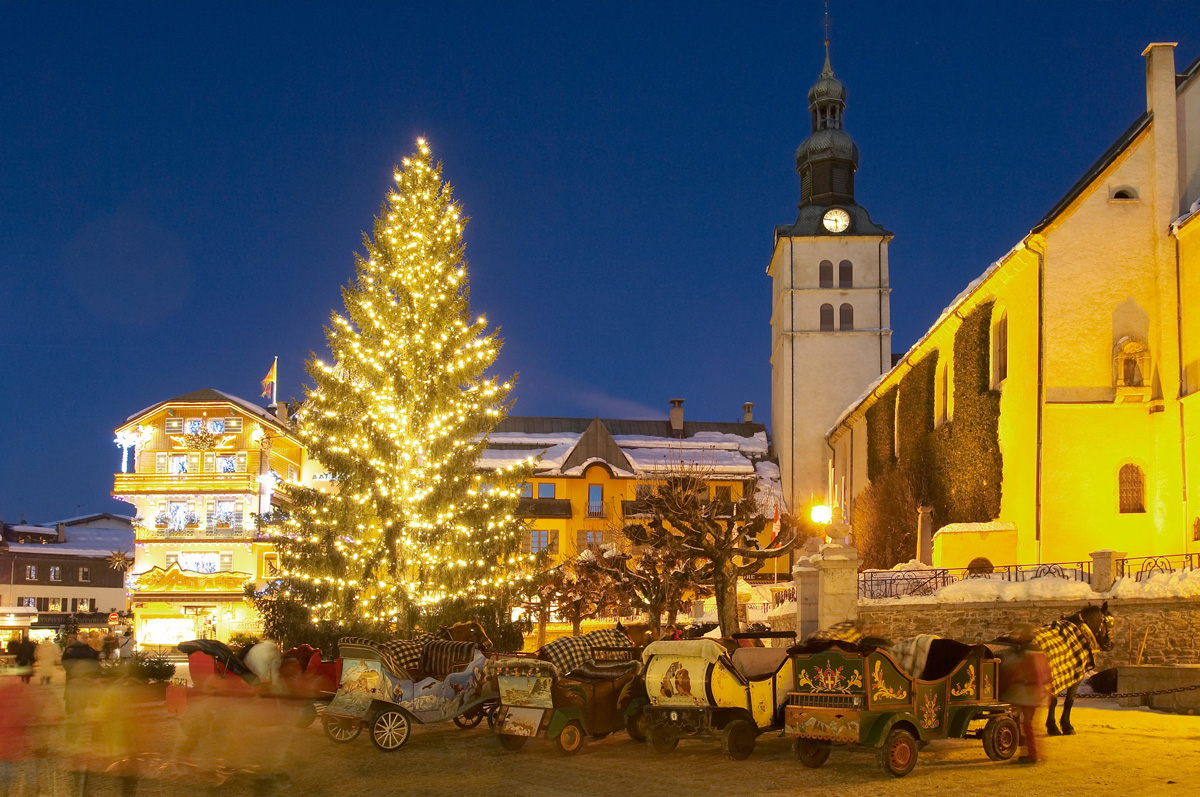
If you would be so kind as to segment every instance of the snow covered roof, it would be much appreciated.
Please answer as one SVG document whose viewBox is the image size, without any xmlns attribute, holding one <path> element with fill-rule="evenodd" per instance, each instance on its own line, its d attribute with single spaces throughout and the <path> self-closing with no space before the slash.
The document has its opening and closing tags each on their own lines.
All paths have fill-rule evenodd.
<svg viewBox="0 0 1200 797">
<path fill-rule="evenodd" d="M 180 403 L 186 404 L 207 403 L 231 403 L 261 419 L 269 422 L 278 428 L 290 434 L 292 430 L 281 422 L 275 415 L 265 408 L 246 400 L 228 393 L 210 388 L 204 388 L 170 399 L 158 402 L 138 412 L 131 415 L 127 418 L 126 425 L 166 405 Z"/>
<path fill-rule="evenodd" d="M 668 420 L 645 420 L 532 417 L 513 416 L 502 420 L 489 436 L 487 447 L 482 453 L 479 463 L 482 468 L 496 468 L 514 465 L 528 458 L 537 460 L 536 472 L 542 475 L 581 475 L 589 465 L 601 462 L 619 476 L 634 476 L 659 472 L 681 462 L 710 469 L 717 478 L 742 479 L 753 476 L 778 482 L 778 467 L 768 459 L 769 447 L 765 425 L 756 423 L 730 423 L 685 421 L 682 435 L 673 432 Z"/>
<path fill-rule="evenodd" d="M 107 558 L 111 553 L 119 548 L 132 553 L 134 545 L 134 535 L 131 527 L 121 528 L 69 527 L 66 533 L 67 539 L 64 543 L 53 542 L 39 543 L 8 543 L 7 547 L 10 552 L 17 553 L 35 554 L 41 556 L 78 556 Z M 39 528 L 40 531 L 54 533 L 53 529 Z"/>
</svg>

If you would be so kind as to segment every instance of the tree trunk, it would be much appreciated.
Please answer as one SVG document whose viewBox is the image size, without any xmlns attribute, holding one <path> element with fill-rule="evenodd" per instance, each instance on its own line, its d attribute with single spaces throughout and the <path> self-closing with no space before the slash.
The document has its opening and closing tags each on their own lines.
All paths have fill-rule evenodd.
<svg viewBox="0 0 1200 797">
<path fill-rule="evenodd" d="M 648 623 L 653 640 L 658 640 L 661 636 L 661 630 L 662 606 L 650 606 L 647 611 Z"/>
<path fill-rule="evenodd" d="M 582 616 L 577 615 L 572 618 L 572 636 L 579 636 L 581 631 Z"/>
<path fill-rule="evenodd" d="M 722 636 L 727 637 L 740 631 L 740 627 L 737 617 L 737 572 L 733 562 L 729 560 L 714 563 L 713 576 L 718 620 Z"/>
<path fill-rule="evenodd" d="M 667 612 L 667 626 L 677 626 L 677 619 L 679 607 L 676 605 L 672 605 Z"/>
<path fill-rule="evenodd" d="M 537 632 L 536 641 L 536 649 L 539 649 L 546 644 L 546 629 L 548 618 L 548 609 L 542 608 L 538 614 Z"/>
</svg>

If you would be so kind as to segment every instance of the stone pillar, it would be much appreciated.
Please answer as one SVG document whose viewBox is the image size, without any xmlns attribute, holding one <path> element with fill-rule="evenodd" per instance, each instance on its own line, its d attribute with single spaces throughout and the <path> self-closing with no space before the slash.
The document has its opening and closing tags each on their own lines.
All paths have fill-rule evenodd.
<svg viewBox="0 0 1200 797">
<path fill-rule="evenodd" d="M 801 641 L 819 630 L 818 612 L 819 602 L 819 573 L 815 563 L 815 551 L 813 555 L 798 556 L 793 569 L 793 577 L 796 593 L 796 626 L 797 640 Z"/>
<path fill-rule="evenodd" d="M 1090 553 L 1092 561 L 1091 587 L 1093 591 L 1100 593 L 1108 592 L 1112 587 L 1116 579 L 1120 577 L 1117 567 L 1117 560 L 1125 558 L 1127 553 L 1108 550 L 1102 550 Z"/>
<path fill-rule="evenodd" d="M 918 511 L 917 547 L 916 558 L 919 562 L 931 566 L 933 565 L 933 550 L 932 507 L 922 506 Z"/>
<path fill-rule="evenodd" d="M 819 628 L 824 629 L 840 622 L 857 620 L 858 602 L 858 555 L 855 548 L 835 543 L 820 546 L 820 559 L 815 563 L 818 574 L 819 602 L 817 616 Z"/>
</svg>

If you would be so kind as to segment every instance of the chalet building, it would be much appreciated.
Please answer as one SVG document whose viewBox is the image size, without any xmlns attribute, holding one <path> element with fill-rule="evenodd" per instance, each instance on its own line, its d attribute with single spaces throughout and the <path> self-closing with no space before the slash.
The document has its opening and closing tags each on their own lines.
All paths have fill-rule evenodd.
<svg viewBox="0 0 1200 797">
<path fill-rule="evenodd" d="M 779 468 L 769 448 L 765 425 L 753 421 L 751 404 L 743 406 L 743 422 L 728 423 L 684 420 L 683 399 L 675 399 L 667 420 L 633 420 L 510 416 L 496 425 L 478 464 L 482 470 L 510 466 L 532 457 L 537 463 L 532 479 L 524 485 L 518 512 L 531 521 L 522 549 L 528 552 L 547 551 L 552 565 L 571 560 L 591 544 L 623 544 L 621 527 L 646 517 L 643 498 L 665 474 L 682 465 L 701 468 L 706 473 L 712 499 L 738 501 L 749 484 L 755 484 L 764 511 L 770 513 L 779 502 Z M 787 578 L 788 556 L 767 563 L 759 575 L 773 578 L 776 569 Z M 771 538 L 772 527 L 769 523 L 760 541 L 764 546 Z"/>
<path fill-rule="evenodd" d="M 203 389 L 155 404 L 134 414 L 116 429 L 116 441 L 122 448 L 122 472 L 115 474 L 113 496 L 134 507 L 135 562 L 131 572 L 131 599 L 140 644 L 169 647 L 192 638 L 228 639 L 233 632 L 256 632 L 261 627 L 253 607 L 244 600 L 244 585 L 270 577 L 277 568 L 277 557 L 268 541 L 256 535 L 254 517 L 288 505 L 282 482 L 298 483 L 304 475 L 306 454 L 289 422 L 286 402 L 269 409 L 214 389 Z"/>
<path fill-rule="evenodd" d="M 845 519 L 859 519 L 865 501 L 884 501 L 908 488 L 932 510 L 932 563 L 958 568 L 981 556 L 995 564 L 1086 561 L 1091 552 L 1108 548 L 1136 557 L 1200 552 L 1200 85 L 1198 60 L 1179 72 L 1172 43 L 1154 43 L 1145 49 L 1147 109 L 1020 242 L 967 286 L 903 358 L 844 409 L 828 430 L 829 497 Z"/>
<path fill-rule="evenodd" d="M 34 636 L 53 634 L 72 614 L 82 630 L 108 630 L 110 613 L 123 612 L 127 609 L 123 561 L 134 550 L 131 518 L 112 514 L 93 514 L 40 525 L 4 525 L 0 547 L 0 605 L 36 610 L 30 629 Z"/>
</svg>

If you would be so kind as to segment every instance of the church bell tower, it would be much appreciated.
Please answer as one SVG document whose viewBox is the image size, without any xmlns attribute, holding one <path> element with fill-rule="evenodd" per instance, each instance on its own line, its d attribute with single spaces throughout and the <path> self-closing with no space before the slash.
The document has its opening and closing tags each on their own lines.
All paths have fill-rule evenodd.
<svg viewBox="0 0 1200 797">
<path fill-rule="evenodd" d="M 892 365 L 887 247 L 893 235 L 875 223 L 855 198 L 854 179 L 860 151 L 844 128 L 847 91 L 832 69 L 826 40 L 824 69 L 808 94 L 812 130 L 796 151 L 796 166 L 800 179 L 799 214 L 794 224 L 777 226 L 774 235 L 774 250 L 767 272 L 772 279 L 772 437 L 780 464 L 784 498 L 791 513 L 806 513 L 809 503 L 843 502 L 841 497 L 855 486 L 829 483 L 829 457 L 865 457 L 866 441 L 850 440 L 831 453 L 824 437 L 843 411 Z"/>
</svg>

